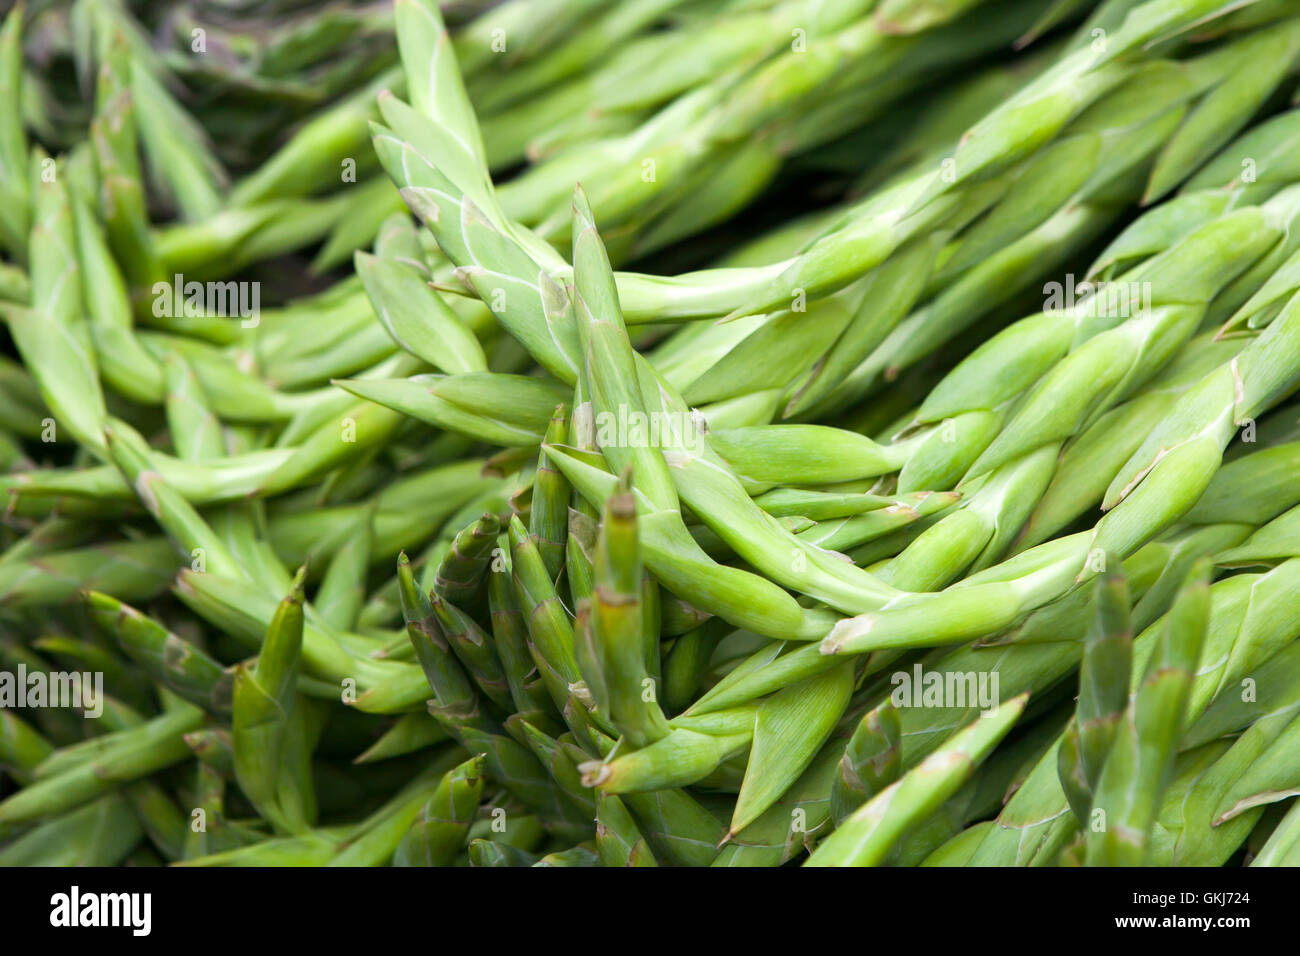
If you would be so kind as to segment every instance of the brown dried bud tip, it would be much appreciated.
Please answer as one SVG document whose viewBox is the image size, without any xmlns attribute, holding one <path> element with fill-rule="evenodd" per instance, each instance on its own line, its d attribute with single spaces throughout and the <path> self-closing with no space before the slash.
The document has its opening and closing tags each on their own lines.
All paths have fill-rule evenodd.
<svg viewBox="0 0 1300 956">
<path fill-rule="evenodd" d="M 609 500 L 609 512 L 612 517 L 623 520 L 631 520 L 635 518 L 636 509 L 634 496 L 629 491 L 613 495 Z"/>
</svg>

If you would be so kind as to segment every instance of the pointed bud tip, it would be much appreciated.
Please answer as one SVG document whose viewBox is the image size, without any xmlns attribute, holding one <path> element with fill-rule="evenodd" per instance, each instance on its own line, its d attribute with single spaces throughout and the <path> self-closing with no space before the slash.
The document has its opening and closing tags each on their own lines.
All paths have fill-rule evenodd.
<svg viewBox="0 0 1300 956">
<path fill-rule="evenodd" d="M 305 583 L 309 569 L 310 559 L 306 559 L 296 572 L 292 580 L 290 592 L 286 599 L 300 604 L 304 601 L 305 595 Z"/>
</svg>

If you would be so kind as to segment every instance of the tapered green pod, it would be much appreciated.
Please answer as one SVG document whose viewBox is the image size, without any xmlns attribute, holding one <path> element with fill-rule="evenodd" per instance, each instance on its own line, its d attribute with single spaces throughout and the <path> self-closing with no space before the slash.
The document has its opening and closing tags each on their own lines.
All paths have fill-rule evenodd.
<svg viewBox="0 0 1300 956">
<path fill-rule="evenodd" d="M 539 457 L 529 516 L 529 531 L 535 537 L 548 573 L 553 581 L 557 580 L 564 562 L 567 539 L 567 522 L 571 490 L 566 478 L 549 460 L 544 448 Z M 543 441 L 548 444 L 557 444 L 563 441 L 568 431 L 566 406 L 559 405 L 552 416 Z"/>
<path fill-rule="evenodd" d="M 855 728 L 838 765 L 831 792 L 831 816 L 837 826 L 867 800 L 897 779 L 901 769 L 901 724 L 897 708 L 889 700 L 864 715 Z"/>
<path fill-rule="evenodd" d="M 1126 705 L 1131 659 L 1132 632 L 1129 617 L 1130 599 L 1123 572 L 1099 579 L 1093 590 L 1093 614 L 1084 643 L 1079 678 L 1079 692 L 1075 719 L 1066 730 L 1059 753 L 1059 775 L 1072 809 L 1082 825 L 1086 825 L 1093 795 Z"/>
<path fill-rule="evenodd" d="M 450 864 L 463 847 L 482 795 L 484 762 L 482 755 L 471 758 L 445 774 L 394 851 L 393 864 L 399 866 L 445 866 Z"/>
<path fill-rule="evenodd" d="M 232 733 L 235 775 L 242 791 L 260 812 L 283 833 L 303 833 L 310 825 L 314 807 L 308 758 L 316 736 L 307 724 L 314 722 L 306 701 L 300 698 L 295 687 L 303 637 L 303 585 L 306 574 L 305 566 L 297 572 L 289 594 L 282 600 L 273 617 L 255 665 L 240 665 L 235 672 L 232 713 Z"/>
<path fill-rule="evenodd" d="M 608 703 L 608 718 L 633 747 L 643 747 L 667 735 L 669 727 L 659 702 L 659 686 L 647 669 L 647 638 L 657 640 L 657 632 L 649 636 L 643 623 L 642 569 L 638 539 L 636 507 L 631 492 L 625 489 L 608 498 L 595 550 L 593 574 L 594 588 L 589 607 L 589 626 L 593 641 L 598 642 L 604 692 Z"/>
<path fill-rule="evenodd" d="M 1188 701 L 1200 658 L 1210 613 L 1209 560 L 1202 560 L 1194 567 L 1160 630 L 1142 679 L 1117 730 L 1096 787 L 1090 824 L 1086 832 L 1086 862 L 1090 865 L 1140 865 L 1147 857 L 1150 835 L 1172 770 L 1174 757 L 1187 720 Z"/>
</svg>

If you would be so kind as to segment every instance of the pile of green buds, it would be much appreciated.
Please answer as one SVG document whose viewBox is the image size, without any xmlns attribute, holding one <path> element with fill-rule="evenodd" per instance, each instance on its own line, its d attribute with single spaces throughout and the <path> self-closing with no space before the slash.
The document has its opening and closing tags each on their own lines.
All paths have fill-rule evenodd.
<svg viewBox="0 0 1300 956">
<path fill-rule="evenodd" d="M 1292 0 L 390 0 L 312 5 L 301 0 L 25 0 L 7 13 L 0 38 L 0 865 L 456 866 L 1300 865 L 1300 210 L 1300 7 Z"/>
</svg>

